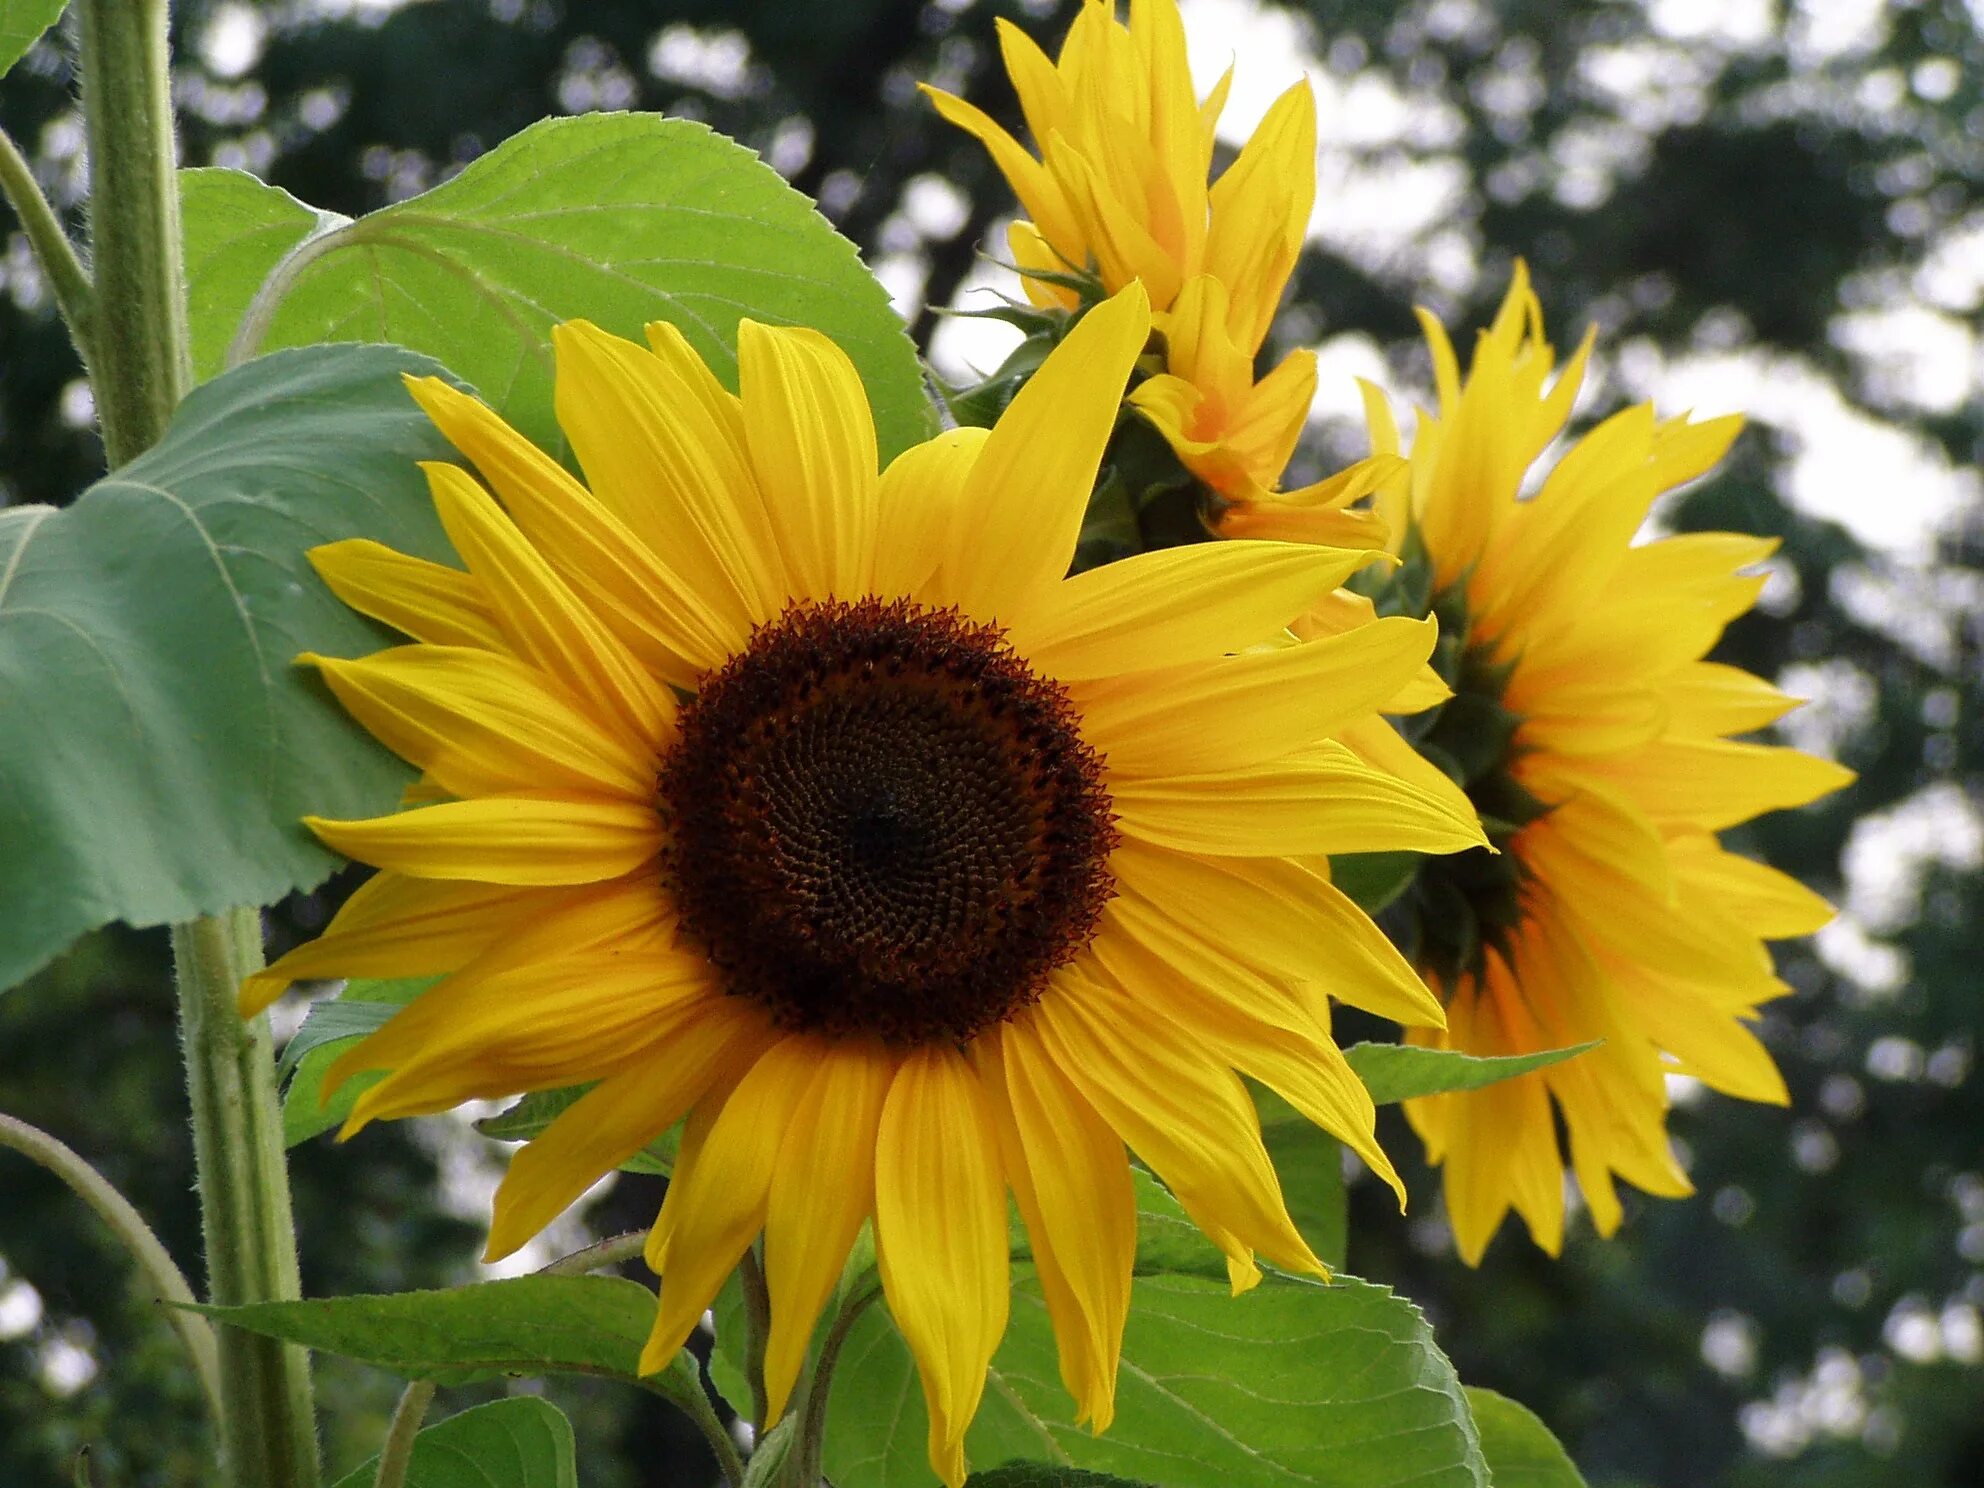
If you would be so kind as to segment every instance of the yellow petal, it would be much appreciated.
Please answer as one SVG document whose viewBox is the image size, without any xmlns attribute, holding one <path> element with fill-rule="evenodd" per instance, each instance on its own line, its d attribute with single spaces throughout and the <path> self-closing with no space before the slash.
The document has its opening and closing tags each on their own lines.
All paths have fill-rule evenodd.
<svg viewBox="0 0 1984 1488">
<path fill-rule="evenodd" d="M 733 622 L 712 611 L 702 595 L 706 585 L 684 583 L 625 523 L 560 466 L 485 405 L 438 378 L 408 379 L 408 388 L 442 433 L 470 459 L 525 533 L 567 584 L 584 597 L 623 643 L 654 668 L 682 686 L 727 658 L 740 639 Z"/>
<path fill-rule="evenodd" d="M 443 974 L 463 965 L 534 909 L 559 900 L 559 892 L 464 882 L 426 880 L 395 873 L 379 873 L 356 889 L 321 935 L 297 947 L 244 981 L 238 1001 L 243 1018 L 260 1013 L 295 980 L 340 977 L 411 977 Z"/>
<path fill-rule="evenodd" d="M 765 1232 L 764 1265 L 772 1312 L 763 1365 L 767 1399 L 766 1426 L 779 1419 L 805 1362 L 816 1319 L 840 1274 L 854 1240 L 873 1209 L 877 1130 L 899 1057 L 882 1045 L 841 1040 L 819 1043 L 811 1085 L 795 1111 L 770 1188 Z"/>
<path fill-rule="evenodd" d="M 1184 545 L 1131 556 L 1076 575 L 1052 589 L 1040 607 L 1015 620 L 1009 634 L 1012 644 L 1045 672 L 1063 680 L 1082 680 L 1218 657 L 1272 640 L 1297 616 L 1370 561 L 1370 553 L 1278 543 L 1235 541 Z"/>
<path fill-rule="evenodd" d="M 877 444 L 867 396 L 853 364 L 839 347 L 818 331 L 796 327 L 772 327 L 747 319 L 738 325 L 740 381 L 746 441 L 759 489 L 763 491 L 793 597 L 857 596 L 867 590 L 872 567 L 877 515 Z"/>
<path fill-rule="evenodd" d="M 514 796 L 492 796 L 424 807 L 395 816 L 348 822 L 305 816 L 304 823 L 330 847 L 350 858 L 423 879 L 477 879 L 490 884 L 551 885 L 597 882 L 630 873 L 652 860 L 662 844 L 661 824 L 652 806 L 642 802 Z"/>
<path fill-rule="evenodd" d="M 1100 980 L 1062 972 L 1033 1011 L 1043 1048 L 1088 1101 L 1163 1180 L 1198 1225 L 1225 1250 L 1244 1276 L 1255 1250 L 1289 1268 L 1322 1275 L 1323 1269 L 1289 1219 L 1260 1131 L 1258 1117 L 1237 1075 L 1202 1043 Z"/>
<path fill-rule="evenodd" d="M 1009 1277 L 1005 1189 L 991 1107 L 976 1075 L 961 1055 L 943 1046 L 926 1046 L 905 1057 L 888 1094 L 877 1137 L 875 1211 L 878 1264 L 889 1307 L 918 1365 L 930 1419 L 930 1464 L 950 1488 L 959 1488 L 965 1476 L 963 1439 L 981 1397 L 990 1360 L 1008 1320 Z"/>
<path fill-rule="evenodd" d="M 1801 806 L 1848 785 L 1857 778 L 1853 772 L 1833 762 L 1789 748 L 1720 741 L 1659 740 L 1615 759 L 1592 759 L 1585 768 L 1597 779 L 1610 781 L 1656 820 L 1720 831 L 1772 810 Z"/>
<path fill-rule="evenodd" d="M 1054 1326 L 1062 1380 L 1078 1406 L 1078 1422 L 1086 1421 L 1094 1432 L 1106 1431 L 1113 1417 L 1116 1376 L 1135 1256 L 1137 1222 L 1134 1189 L 1123 1142 L 1046 1054 L 1028 1016 L 1022 1015 L 974 1047 L 994 1108 L 1005 1166 L 1027 1229 L 1035 1265 Z"/>
<path fill-rule="evenodd" d="M 482 584 L 469 573 L 399 553 L 369 539 L 348 539 L 311 548 L 306 556 L 334 594 L 349 606 L 423 642 L 506 651 L 507 647 Z"/>
<path fill-rule="evenodd" d="M 959 521 L 964 488 L 990 431 L 967 427 L 947 431 L 901 453 L 880 477 L 872 584 L 875 593 L 887 599 L 922 595 L 950 547 L 951 526 Z"/>
<path fill-rule="evenodd" d="M 674 717 L 674 705 L 664 685 L 641 667 L 543 559 L 488 493 L 458 466 L 423 464 L 442 524 L 472 573 L 483 580 L 500 625 L 513 647 L 583 697 L 595 699 L 628 729 L 636 740 L 651 742 L 665 737 Z"/>
<path fill-rule="evenodd" d="M 779 1152 L 807 1090 L 820 1054 L 818 1041 L 804 1034 L 786 1038 L 765 1051 L 728 1096 L 693 1153 L 685 1142 L 657 1222 L 653 1243 L 659 1255 L 661 1278 L 658 1313 L 638 1367 L 642 1374 L 654 1373 L 670 1363 L 751 1241 L 763 1226 Z"/>
<path fill-rule="evenodd" d="M 581 320 L 554 326 L 552 334 L 558 369 L 556 396 L 558 416 L 597 499 L 628 531 L 639 535 L 658 563 L 689 580 L 712 649 L 725 655 L 740 648 L 753 625 L 776 616 L 784 598 L 785 583 L 771 539 L 766 501 L 756 485 L 737 424 L 711 386 L 713 379 L 683 343 L 656 333 L 652 351 Z"/>
<path fill-rule="evenodd" d="M 1063 190 L 1051 174 L 1002 127 L 979 109 L 960 98 L 924 83 L 918 89 L 926 95 L 943 118 L 981 141 L 1029 216 L 1049 241 L 1085 261 L 1087 257 L 1076 221 Z"/>
<path fill-rule="evenodd" d="M 1074 691 L 1085 735 L 1107 759 L 1113 778 L 1183 775 L 1260 766 L 1315 744 L 1388 702 L 1424 664 L 1437 638 L 1437 624 L 1394 615 L 1343 635 L 1078 686 Z"/>
<path fill-rule="evenodd" d="M 1438 854 L 1488 844 L 1477 819 L 1450 800 L 1363 763 L 1343 745 L 1327 743 L 1253 769 L 1149 779 L 1111 779 L 1109 790 L 1124 833 L 1157 846 L 1212 856 L 1300 856 L 1400 849 Z"/>
<path fill-rule="evenodd" d="M 435 645 L 397 647 L 355 662 L 305 655 L 298 660 L 315 665 L 343 706 L 379 740 L 422 770 L 448 795 L 467 796 L 546 790 L 651 797 L 656 768 L 654 751 L 636 749 L 620 734 L 599 728 L 579 703 L 540 672 L 502 653 Z"/>
<path fill-rule="evenodd" d="M 1170 920 L 1205 946 L 1248 961 L 1270 975 L 1312 985 L 1335 999 L 1401 1023 L 1437 1026 L 1445 1020 L 1440 1005 L 1400 953 L 1362 910 L 1324 877 L 1307 866 L 1287 859 L 1203 858 L 1172 852 L 1131 840 L 1111 854 L 1110 865 L 1127 901 L 1133 899 L 1153 915 Z"/>
<path fill-rule="evenodd" d="M 1768 940 L 1810 934 L 1825 926 L 1836 916 L 1830 903 L 1795 879 L 1763 864 L 1723 850 L 1708 834 L 1680 834 L 1668 842 L 1674 872 L 1691 893 L 1721 904 L 1752 933 Z"/>
<path fill-rule="evenodd" d="M 1211 188 L 1211 223 L 1205 251 L 1205 270 L 1235 290 L 1230 321 L 1233 339 L 1249 354 L 1260 347 L 1302 247 L 1314 203 L 1316 172 L 1316 123 L 1313 93 L 1306 79 L 1293 85 L 1277 99 L 1233 162 Z"/>
<path fill-rule="evenodd" d="M 972 619 L 1011 622 L 1026 614 L 1067 572 L 1093 485 L 1130 370 L 1149 334 L 1148 302 L 1140 287 L 1133 286 L 1085 315 L 1003 412 L 970 471 L 946 566 L 949 592 Z"/>
<path fill-rule="evenodd" d="M 513 1253 L 580 1197 L 592 1184 L 668 1130 L 708 1091 L 721 1072 L 766 1038 L 762 1018 L 740 999 L 716 994 L 679 1004 L 656 1015 L 656 1046 L 651 1057 L 598 1083 L 516 1153 L 495 1196 L 492 1226 L 483 1259 L 488 1264 Z"/>
</svg>

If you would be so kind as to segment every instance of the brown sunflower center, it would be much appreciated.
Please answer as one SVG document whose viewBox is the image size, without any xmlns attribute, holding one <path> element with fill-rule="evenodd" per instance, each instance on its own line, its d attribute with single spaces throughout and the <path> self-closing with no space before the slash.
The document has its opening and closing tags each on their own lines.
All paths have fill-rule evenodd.
<svg viewBox="0 0 1984 1488">
<path fill-rule="evenodd" d="M 905 601 L 800 604 L 757 632 L 747 647 L 707 679 L 682 714 L 679 739 L 662 762 L 658 804 L 671 832 L 665 860 L 684 926 L 722 974 L 728 992 L 760 1001 L 782 1026 L 833 1034 L 870 1033 L 898 1043 L 963 1041 L 1037 998 L 1048 976 L 1086 944 L 1114 887 L 1106 861 L 1117 840 L 1099 757 L 1084 740 L 1066 691 L 1030 670 L 995 629 Z"/>
</svg>

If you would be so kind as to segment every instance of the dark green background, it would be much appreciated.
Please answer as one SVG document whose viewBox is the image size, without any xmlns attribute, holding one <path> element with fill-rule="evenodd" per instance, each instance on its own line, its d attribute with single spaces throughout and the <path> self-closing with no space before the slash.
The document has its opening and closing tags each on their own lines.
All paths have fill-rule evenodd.
<svg viewBox="0 0 1984 1488">
<path fill-rule="evenodd" d="M 1984 902 L 1948 811 L 1919 834 L 1931 856 L 1901 916 L 1869 933 L 1903 959 L 1897 987 L 1870 992 L 1797 945 L 1780 956 L 1797 996 L 1770 1008 L 1763 1031 L 1796 1096 L 1789 1113 L 1702 1096 L 1672 1120 L 1701 1194 L 1689 1203 L 1632 1203 L 1622 1238 L 1599 1244 L 1582 1225 L 1554 1264 L 1506 1230 L 1476 1272 L 1453 1259 L 1430 1178 L 1394 1111 L 1384 1134 L 1414 1186 L 1414 1213 L 1400 1220 L 1373 1183 L 1353 1183 L 1352 1270 L 1399 1286 L 1428 1309 L 1465 1379 L 1526 1402 L 1559 1432 L 1595 1485 L 1970 1485 L 1984 1480 L 1984 1364 L 1919 1357 L 1925 1311 L 1959 1348 L 1984 1304 L 1984 1106 L 1975 1067 Z M 1895 302 L 1927 257 L 1979 212 L 1984 168 L 1984 40 L 1958 0 L 1887 7 L 1868 47 L 1813 61 L 1781 5 L 1746 50 L 1657 38 L 1641 5 L 1371 3 L 1295 7 L 1332 73 L 1374 72 L 1458 112 L 1459 138 L 1375 148 L 1377 169 L 1450 158 L 1468 185 L 1456 224 L 1479 251 L 1479 273 L 1462 293 L 1421 281 L 1412 254 L 1306 257 L 1289 326 L 1376 337 L 1403 387 L 1427 382 L 1409 306 L 1430 295 L 1451 324 L 1480 322 L 1518 252 L 1531 260 L 1560 346 L 1590 319 L 1673 354 L 1732 343 L 1798 359 L 1862 413 L 1908 433 L 1958 468 L 1976 464 L 1984 421 L 1973 373 L 1954 411 L 1930 413 L 1900 398 L 1833 339 L 1842 312 Z M 690 113 L 778 157 L 865 251 L 927 265 L 929 301 L 948 301 L 1009 199 L 975 147 L 937 123 L 910 86 L 931 76 L 1010 117 L 988 38 L 997 12 L 1057 38 L 1071 7 L 847 0 L 836 5 L 432 0 L 398 12 L 309 21 L 309 5 L 262 6 L 263 41 L 247 73 L 219 78 L 186 46 L 180 86 L 186 162 L 244 164 L 313 204 L 353 214 L 420 188 L 540 116 L 601 105 Z M 1736 840 L 1839 895 L 1841 851 L 1856 823 L 1936 787 L 1978 809 L 1984 524 L 1967 508 L 1926 559 L 1873 550 L 1784 504 L 1791 432 L 1756 423 L 1722 472 L 1669 509 L 1672 524 L 1777 533 L 1799 582 L 1731 631 L 1724 656 L 1762 673 L 1833 657 L 1822 698 L 1861 784 L 1821 807 L 1771 820 Z M 54 1183 L 0 1154 L 0 1258 L 43 1299 L 41 1323 L 0 1346 L 0 1484 L 57 1484 L 87 1442 L 100 1485 L 205 1483 L 194 1393 L 167 1332 L 126 1296 L 119 1257 Z M 132 1194 L 191 1271 L 197 1233 L 162 936 L 110 932 L 0 1000 L 0 1108 L 49 1127 Z M 435 1158 L 404 1129 L 373 1129 L 348 1149 L 312 1143 L 295 1160 L 307 1289 L 316 1294 L 440 1283 L 466 1274 L 480 1233 L 434 1206 Z M 99 471 L 100 450 L 73 418 L 78 370 L 11 225 L 0 313 L 0 501 L 65 501 Z M 585 1482 L 611 1488 L 707 1481 L 686 1435 L 656 1401 L 560 1383 L 553 1393 L 576 1417 Z M 67 38 L 56 35 L 0 85 L 0 117 L 72 213 L 81 179 Z M 1596 63 L 1652 39 L 1706 80 L 1699 116 L 1648 124 L 1590 83 Z M 334 1473 L 371 1452 L 395 1383 L 337 1362 L 320 1370 Z M 750 48 L 740 79 L 709 91 L 655 76 L 649 52 L 664 26 L 736 31 Z M 1626 144 L 1606 198 L 1580 209 L 1552 194 L 1564 145 L 1597 129 Z M 905 183 L 927 171 L 949 177 L 972 203 L 962 230 L 932 241 L 901 213 Z M 66 1399 L 41 1384 L 40 1365 L 58 1339 L 87 1349 L 101 1372 Z M 647 1222 L 656 1181 L 627 1177 L 591 1216 L 601 1232 Z M 320 927 L 343 883 L 270 915 L 275 950 Z M 1709 1324 L 1754 1347 L 1750 1368 L 1718 1372 L 1702 1351 Z M 1899 471 L 1847 495 L 1875 510 L 1906 497 Z M 182 36 L 197 41 L 236 4 L 183 6 Z M 1933 95 L 1937 56 L 1962 64 L 1951 96 Z"/>
</svg>

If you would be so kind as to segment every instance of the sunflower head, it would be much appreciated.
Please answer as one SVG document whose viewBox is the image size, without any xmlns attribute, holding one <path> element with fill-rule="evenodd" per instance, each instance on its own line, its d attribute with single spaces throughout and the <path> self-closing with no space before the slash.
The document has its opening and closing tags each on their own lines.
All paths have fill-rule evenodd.
<svg viewBox="0 0 1984 1488">
<path fill-rule="evenodd" d="M 1380 594 L 1382 607 L 1438 615 L 1443 637 L 1435 662 L 1453 697 L 1399 725 L 1420 752 L 1466 790 L 1500 855 L 1478 850 L 1423 862 L 1389 920 L 1447 1006 L 1448 1029 L 1413 1038 L 1474 1053 L 1519 1053 L 1602 1040 L 1599 1051 L 1497 1087 L 1408 1103 L 1407 1114 L 1444 1170 L 1448 1206 L 1463 1256 L 1474 1261 L 1510 1206 L 1553 1252 L 1563 1232 L 1562 1168 L 1553 1103 L 1568 1136 L 1568 1156 L 1599 1229 L 1608 1234 L 1621 1220 L 1615 1175 L 1657 1195 L 1689 1191 L 1665 1139 L 1666 1075 L 1681 1072 L 1739 1098 L 1784 1102 L 1784 1085 L 1751 1028 L 1763 1003 L 1783 993 L 1763 941 L 1816 930 L 1831 912 L 1796 881 L 1723 850 L 1715 834 L 1769 810 L 1804 804 L 1852 780 L 1849 771 L 1797 751 L 1731 738 L 1766 725 L 1796 704 L 1761 679 L 1703 658 L 1763 583 L 1751 569 L 1774 545 L 1738 534 L 1704 533 L 1635 541 L 1657 496 L 1710 470 L 1739 430 L 1740 419 L 1659 419 L 1649 405 L 1624 409 L 1576 440 L 1530 493 L 1531 467 L 1565 426 L 1592 344 L 1590 336 L 1560 373 L 1522 266 L 1464 376 L 1443 330 L 1422 312 L 1440 396 L 1410 445 L 1410 474 L 1384 494 L 1402 564 Z M 1380 453 L 1401 449 L 1387 408 L 1371 400 L 1372 436 Z"/>
<path fill-rule="evenodd" d="M 1265 542 L 1199 543 L 1067 577 L 1102 454 L 1151 318 L 1135 284 L 1081 317 L 992 429 L 955 429 L 878 466 L 867 400 L 851 363 L 815 332 L 742 323 L 737 394 L 662 324 L 641 347 L 579 322 L 557 328 L 556 409 L 585 478 L 578 480 L 472 398 L 430 379 L 412 391 L 471 466 L 430 466 L 432 496 L 463 566 L 430 564 L 361 540 L 313 552 L 332 589 L 409 640 L 363 660 L 307 657 L 354 716 L 424 773 L 408 809 L 379 819 L 308 823 L 333 848 L 378 868 L 325 933 L 248 982 L 243 1011 L 256 1012 L 296 976 L 438 976 L 439 982 L 338 1061 L 330 1080 L 378 1070 L 346 1127 L 531 1090 L 590 1087 L 515 1158 L 496 1199 L 490 1257 L 514 1251 L 603 1174 L 679 1122 L 681 1154 L 647 1251 L 661 1290 L 644 1369 L 668 1363 L 746 1248 L 760 1243 L 772 1308 L 764 1377 L 774 1417 L 795 1388 L 816 1321 L 863 1226 L 872 1222 L 881 1285 L 924 1381 L 933 1466 L 953 1486 L 965 1476 L 963 1440 L 1007 1316 L 1009 1193 L 1022 1214 L 1073 1398 L 1098 1429 L 1108 1424 L 1135 1246 L 1132 1147 L 1226 1252 L 1236 1288 L 1257 1278 L 1255 1255 L 1313 1273 L 1321 1268 L 1288 1217 L 1241 1074 L 1262 1080 L 1397 1182 L 1374 1138 L 1372 1101 L 1329 1037 L 1329 995 L 1416 1023 L 1442 1016 L 1402 958 L 1326 878 L 1330 852 L 1458 849 L 1482 840 L 1463 797 L 1396 768 L 1375 709 L 1424 667 L 1434 626 L 1368 615 L 1296 645 L 1286 627 L 1372 558 L 1369 552 Z M 1315 924 L 1288 925 L 1287 903 L 1315 904 Z"/>
</svg>

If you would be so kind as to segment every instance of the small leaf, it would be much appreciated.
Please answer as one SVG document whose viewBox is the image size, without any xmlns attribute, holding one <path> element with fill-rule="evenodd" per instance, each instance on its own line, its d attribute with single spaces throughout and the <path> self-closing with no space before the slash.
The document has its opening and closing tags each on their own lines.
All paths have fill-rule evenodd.
<svg viewBox="0 0 1984 1488">
<path fill-rule="evenodd" d="M 1330 875 L 1332 883 L 1369 915 L 1377 916 L 1411 885 L 1423 856 L 1406 850 L 1334 855 L 1330 860 Z"/>
<path fill-rule="evenodd" d="M 1064 1466 L 1038 1462 L 1014 1462 L 982 1472 L 974 1473 L 967 1479 L 965 1488 L 1155 1488 L 1154 1484 Z"/>
<path fill-rule="evenodd" d="M 500 1113 L 474 1122 L 479 1133 L 497 1140 L 516 1142 L 533 1140 L 593 1086 L 586 1084 L 526 1094 Z M 681 1131 L 678 1123 L 618 1167 L 623 1171 L 665 1176 L 672 1171 L 679 1146 Z"/>
<path fill-rule="evenodd" d="M 6 73 L 24 56 L 37 39 L 54 24 L 65 8 L 66 0 L 0 0 L 0 74 Z"/>
<path fill-rule="evenodd" d="M 598 114 L 541 121 L 504 142 L 437 187 L 302 242 L 266 278 L 250 280 L 253 255 L 245 251 L 231 273 L 214 275 L 197 341 L 207 359 L 197 369 L 210 376 L 228 339 L 244 339 L 257 349 L 356 339 L 397 342 L 435 357 L 477 386 L 516 428 L 555 453 L 564 447 L 552 415 L 550 324 L 580 316 L 639 341 L 645 321 L 669 320 L 734 388 L 739 317 L 816 327 L 831 336 L 852 359 L 870 394 L 883 459 L 936 432 L 913 347 L 884 290 L 810 202 L 751 152 L 698 123 L 638 113 Z M 293 229 L 300 219 L 271 201 L 259 208 L 274 242 L 278 217 Z"/>
<path fill-rule="evenodd" d="M 568 1420 L 555 1406 L 538 1397 L 516 1396 L 473 1407 L 424 1428 L 416 1435 L 404 1482 L 406 1488 L 577 1488 L 574 1433 Z M 379 1463 L 375 1457 L 334 1483 L 331 1488 L 373 1488 Z"/>
<path fill-rule="evenodd" d="M 635 1282 L 616 1277 L 533 1275 L 448 1289 L 193 1309 L 228 1325 L 365 1362 L 407 1376 L 449 1385 L 519 1374 L 575 1373 L 633 1379 L 655 1312 L 655 1294 Z M 695 1362 L 684 1352 L 666 1373 L 696 1382 Z M 683 1380 L 665 1382 L 678 1389 Z"/>
<path fill-rule="evenodd" d="M 0 843 L 0 989 L 17 983 L 80 934 L 117 918 L 139 926 L 183 921 L 316 885 L 339 861 L 301 826 L 303 813 L 360 818 L 391 811 L 413 772 L 351 721 L 313 674 L 292 663 L 299 650 L 347 656 L 378 650 L 390 634 L 337 602 L 303 556 L 315 544 L 360 534 L 435 560 L 450 556 L 416 460 L 446 458 L 449 449 L 407 396 L 400 377 L 440 369 L 397 348 L 340 346 L 275 355 L 193 391 L 155 448 L 91 487 L 67 510 L 22 506 L 0 511 Z"/>
<path fill-rule="evenodd" d="M 278 1065 L 278 1075 L 289 1080 L 283 1096 L 284 1147 L 292 1147 L 343 1124 L 364 1091 L 383 1078 L 382 1072 L 363 1072 L 346 1081 L 328 1100 L 322 1099 L 322 1086 L 330 1067 L 351 1043 L 382 1026 L 397 1010 L 434 983 L 434 977 L 393 980 L 352 980 L 337 997 L 313 1004 L 302 1027 L 288 1040 Z"/>
<path fill-rule="evenodd" d="M 1465 1392 L 1479 1432 L 1483 1453 L 1492 1472 L 1493 1488 L 1585 1488 L 1585 1482 L 1566 1452 L 1542 1421 L 1528 1408 L 1493 1391 L 1469 1386 Z"/>
<path fill-rule="evenodd" d="M 1386 1104 L 1427 1095 L 1475 1089 L 1567 1060 L 1598 1046 L 1595 1041 L 1565 1048 L 1511 1056 L 1472 1056 L 1455 1051 L 1396 1044 L 1361 1043 L 1344 1050 L 1346 1057 L 1377 1103 Z"/>
</svg>

